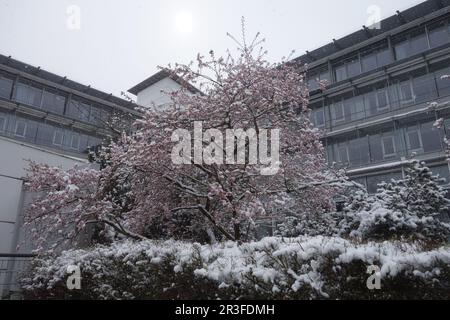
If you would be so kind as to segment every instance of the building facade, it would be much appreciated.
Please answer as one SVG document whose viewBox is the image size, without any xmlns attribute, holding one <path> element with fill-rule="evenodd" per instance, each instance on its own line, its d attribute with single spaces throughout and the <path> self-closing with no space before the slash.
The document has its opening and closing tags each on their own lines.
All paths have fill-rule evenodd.
<svg viewBox="0 0 450 320">
<path fill-rule="evenodd" d="M 307 80 L 310 92 L 311 119 L 317 127 L 323 130 L 322 140 L 327 152 L 328 163 L 347 169 L 350 178 L 364 185 L 372 193 L 376 191 L 378 183 L 403 176 L 402 165 L 411 157 L 425 161 L 435 173 L 449 181 L 450 175 L 446 156 L 444 138 L 450 136 L 450 79 L 445 75 L 450 75 L 450 1 L 440 0 L 430 0 L 381 21 L 379 30 L 365 27 L 361 30 L 297 58 L 296 62 L 307 65 Z M 436 119 L 445 118 L 444 125 L 441 129 L 434 126 Z"/>
<path fill-rule="evenodd" d="M 128 117 L 136 116 L 135 105 L 130 102 L 81 84 L 5 56 L 0 55 L 0 253 L 14 253 L 19 237 L 24 197 L 23 180 L 29 160 L 70 169 L 73 165 L 88 165 L 88 152 L 100 145 L 105 138 L 111 138 L 114 134 L 110 125 L 111 118 L 120 115 Z"/>
</svg>

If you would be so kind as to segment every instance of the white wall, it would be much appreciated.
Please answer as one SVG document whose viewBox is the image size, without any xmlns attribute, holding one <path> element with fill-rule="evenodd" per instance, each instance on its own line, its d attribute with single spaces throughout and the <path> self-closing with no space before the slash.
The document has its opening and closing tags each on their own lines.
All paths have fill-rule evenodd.
<svg viewBox="0 0 450 320">
<path fill-rule="evenodd" d="M 137 104 L 147 107 L 151 107 L 154 105 L 159 109 L 164 107 L 164 105 L 171 103 L 170 96 L 161 91 L 172 92 L 177 91 L 181 88 L 180 84 L 168 77 L 167 77 L 138 93 L 137 98 Z"/>
<path fill-rule="evenodd" d="M 59 166 L 65 169 L 71 168 L 76 164 L 82 165 L 87 163 L 87 160 L 66 156 L 40 148 L 20 143 L 6 138 L 0 137 L 0 253 L 14 253 L 20 227 L 23 196 L 22 187 L 22 178 L 27 174 L 25 170 L 28 164 L 27 160 L 32 160 L 38 163 L 46 163 L 53 166 Z"/>
</svg>

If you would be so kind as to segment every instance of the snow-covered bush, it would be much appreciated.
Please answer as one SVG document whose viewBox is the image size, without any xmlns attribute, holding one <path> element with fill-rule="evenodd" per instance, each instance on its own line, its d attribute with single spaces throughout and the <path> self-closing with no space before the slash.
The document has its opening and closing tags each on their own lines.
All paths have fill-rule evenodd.
<svg viewBox="0 0 450 320">
<path fill-rule="evenodd" d="M 56 257 L 36 259 L 28 277 L 22 280 L 26 298 L 157 299 L 339 299 L 435 298 L 450 299 L 450 248 L 444 247 L 428 250 L 415 243 L 391 242 L 357 244 L 343 238 L 318 236 L 293 238 L 266 238 L 261 241 L 241 244 L 230 242 L 213 245 L 204 245 L 173 241 L 118 242 L 108 246 L 98 246 L 89 250 L 69 250 Z M 78 265 L 81 270 L 81 290 L 71 290 L 66 289 L 67 269 L 68 265 Z M 369 290 L 367 286 L 367 268 L 373 265 L 380 267 L 381 290 Z"/>
<path fill-rule="evenodd" d="M 296 237 L 306 235 L 310 236 L 323 235 L 334 235 L 336 232 L 336 216 L 339 220 L 340 214 L 324 212 L 320 214 L 310 215 L 302 213 L 295 215 L 283 217 L 281 222 L 277 224 L 274 234 L 275 236 L 288 237 Z"/>
<path fill-rule="evenodd" d="M 412 161 L 405 167 L 405 178 L 380 184 L 376 194 L 372 196 L 362 192 L 357 192 L 349 199 L 339 224 L 340 235 L 348 235 L 368 240 L 385 240 L 395 238 L 407 238 L 420 239 L 429 242 L 444 242 L 448 240 L 450 235 L 450 226 L 443 217 L 448 216 L 450 202 L 445 196 L 445 191 L 439 184 L 441 180 L 438 176 L 434 176 L 428 167 L 417 161 Z"/>
</svg>

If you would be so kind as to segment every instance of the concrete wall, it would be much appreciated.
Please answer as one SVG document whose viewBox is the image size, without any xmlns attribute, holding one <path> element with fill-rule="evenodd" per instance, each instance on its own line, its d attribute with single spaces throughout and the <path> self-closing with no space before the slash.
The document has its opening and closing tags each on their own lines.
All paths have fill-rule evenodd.
<svg viewBox="0 0 450 320">
<path fill-rule="evenodd" d="M 26 197 L 22 189 L 22 178 L 26 175 L 27 160 L 32 160 L 38 163 L 44 163 L 55 166 L 59 166 L 66 169 L 70 168 L 77 164 L 82 165 L 88 162 L 85 160 L 67 156 L 40 148 L 25 144 L 6 138 L 0 137 L 0 253 L 16 253 L 15 249 L 19 238 L 20 226 L 22 221 L 21 217 L 23 202 Z"/>
<path fill-rule="evenodd" d="M 177 82 L 167 77 L 147 88 L 138 93 L 137 98 L 137 104 L 147 107 L 151 107 L 154 105 L 159 109 L 164 108 L 164 105 L 171 103 L 170 96 L 160 91 L 171 92 L 177 91 L 182 87 Z"/>
</svg>

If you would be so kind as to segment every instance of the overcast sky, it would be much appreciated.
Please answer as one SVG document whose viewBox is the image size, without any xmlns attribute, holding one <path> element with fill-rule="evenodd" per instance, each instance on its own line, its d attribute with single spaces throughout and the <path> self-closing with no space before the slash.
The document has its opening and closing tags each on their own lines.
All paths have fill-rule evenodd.
<svg viewBox="0 0 450 320">
<path fill-rule="evenodd" d="M 157 71 L 157 66 L 177 62 L 186 63 L 196 58 L 197 52 L 206 53 L 212 48 L 220 54 L 235 44 L 226 37 L 227 32 L 240 36 L 240 16 L 245 16 L 249 37 L 260 31 L 266 40 L 269 60 L 275 61 L 295 50 L 297 56 L 359 29 L 378 13 L 372 8 L 379 8 L 382 18 L 421 2 L 416 0 L 323 0 L 319 1 L 303 0 L 0 0 L 0 52 L 20 60 L 101 90 L 119 95 Z"/>
</svg>

